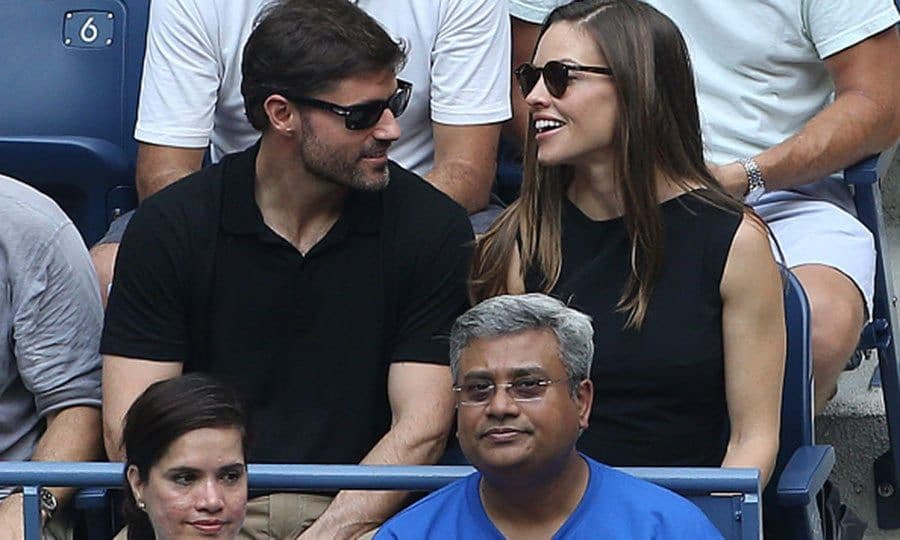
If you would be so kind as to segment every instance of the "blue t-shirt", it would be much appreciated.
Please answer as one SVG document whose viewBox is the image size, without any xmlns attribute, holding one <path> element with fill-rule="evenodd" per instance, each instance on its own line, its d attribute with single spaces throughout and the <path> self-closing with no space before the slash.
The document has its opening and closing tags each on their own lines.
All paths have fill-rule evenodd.
<svg viewBox="0 0 900 540">
<path fill-rule="evenodd" d="M 697 506 L 676 494 L 653 484 L 633 477 L 584 457 L 589 465 L 589 478 L 587 488 L 578 506 L 554 536 L 553 540 L 596 539 L 615 540 L 688 539 L 692 540 L 721 539 L 721 535 Z M 477 472 L 433 493 L 409 507 L 384 524 L 376 535 L 375 539 L 491 539 L 504 540 L 503 536 L 490 520 L 485 511 L 478 490 L 481 474 Z"/>
</svg>

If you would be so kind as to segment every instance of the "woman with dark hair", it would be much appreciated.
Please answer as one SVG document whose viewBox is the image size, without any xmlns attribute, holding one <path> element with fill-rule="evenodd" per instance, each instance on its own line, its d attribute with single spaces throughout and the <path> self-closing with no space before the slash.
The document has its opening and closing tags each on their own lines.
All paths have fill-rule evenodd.
<svg viewBox="0 0 900 540">
<path fill-rule="evenodd" d="M 694 85 L 686 45 L 672 21 L 647 4 L 634 0 L 584 0 L 554 9 L 543 25 L 532 63 L 517 67 L 516 75 L 530 111 L 521 196 L 479 240 L 473 262 L 471 296 L 474 301 L 505 293 L 546 292 L 593 316 L 596 351 L 591 375 L 596 389 L 589 427 L 580 440 L 579 449 L 600 461 L 617 466 L 723 466 L 760 468 L 765 483 L 772 470 L 777 451 L 785 341 L 781 281 L 770 248 L 766 226 L 750 209 L 728 196 L 704 164 Z"/>
<path fill-rule="evenodd" d="M 154 383 L 135 401 L 126 414 L 122 443 L 126 458 L 124 511 L 127 527 L 117 538 L 132 540 L 162 540 L 204 537 L 231 539 L 235 538 L 245 518 L 247 495 L 246 462 L 247 439 L 245 413 L 234 392 L 207 375 L 196 373 Z"/>
</svg>

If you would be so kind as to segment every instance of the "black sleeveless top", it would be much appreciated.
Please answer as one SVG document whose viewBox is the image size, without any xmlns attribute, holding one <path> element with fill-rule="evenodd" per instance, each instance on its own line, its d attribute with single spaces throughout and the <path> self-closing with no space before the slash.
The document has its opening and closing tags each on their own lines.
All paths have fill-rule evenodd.
<svg viewBox="0 0 900 540">
<path fill-rule="evenodd" d="M 726 212 L 686 194 L 661 204 L 664 223 L 664 262 L 641 331 L 623 329 L 627 316 L 614 310 L 628 275 L 630 248 L 622 218 L 593 222 L 566 198 L 562 211 L 562 265 L 560 279 L 550 294 L 593 317 L 595 352 L 591 374 L 595 389 L 589 429 L 581 436 L 577 447 L 586 454 L 611 466 L 719 466 L 724 456 L 728 437 L 727 411 L 725 399 L 720 284 L 729 250 L 742 216 Z M 539 291 L 542 276 L 538 268 L 530 267 L 526 274 L 526 289 L 531 292 Z"/>
</svg>

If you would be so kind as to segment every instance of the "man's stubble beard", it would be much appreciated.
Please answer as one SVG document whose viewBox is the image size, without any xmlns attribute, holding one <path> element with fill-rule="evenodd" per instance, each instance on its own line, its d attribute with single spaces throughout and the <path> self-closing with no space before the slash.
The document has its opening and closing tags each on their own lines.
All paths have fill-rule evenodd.
<svg viewBox="0 0 900 540">
<path fill-rule="evenodd" d="M 299 150 L 300 158 L 307 171 L 324 181 L 362 191 L 379 191 L 385 189 L 389 182 L 389 172 L 387 164 L 383 167 L 383 171 L 376 180 L 366 174 L 362 167 L 361 159 L 368 154 L 376 153 L 381 150 L 386 150 L 389 144 L 374 144 L 360 152 L 353 161 L 343 159 L 340 153 L 335 151 L 318 137 L 309 122 L 305 118 L 302 120 L 304 137 L 300 143 Z"/>
</svg>

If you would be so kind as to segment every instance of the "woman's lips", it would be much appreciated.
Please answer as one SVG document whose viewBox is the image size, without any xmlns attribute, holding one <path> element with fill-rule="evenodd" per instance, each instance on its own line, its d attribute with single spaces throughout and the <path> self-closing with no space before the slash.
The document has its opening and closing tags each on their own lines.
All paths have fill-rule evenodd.
<svg viewBox="0 0 900 540">
<path fill-rule="evenodd" d="M 188 523 L 199 531 L 205 534 L 217 534 L 224 526 L 226 522 L 219 520 L 195 520 Z"/>
</svg>

